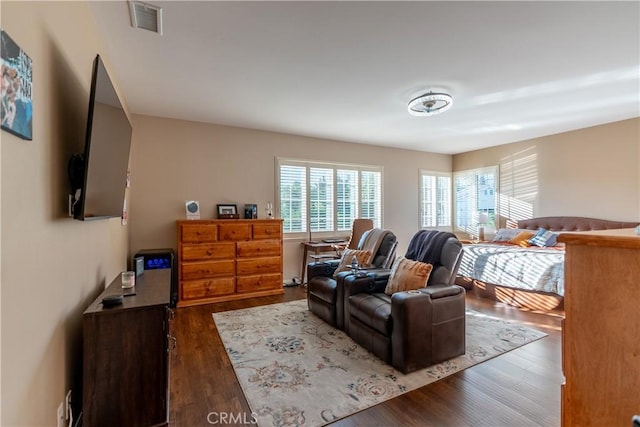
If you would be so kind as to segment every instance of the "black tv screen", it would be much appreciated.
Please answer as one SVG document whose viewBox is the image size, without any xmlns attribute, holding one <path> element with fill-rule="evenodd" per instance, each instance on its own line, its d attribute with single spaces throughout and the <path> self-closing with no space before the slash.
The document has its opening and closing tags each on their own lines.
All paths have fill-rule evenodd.
<svg viewBox="0 0 640 427">
<path fill-rule="evenodd" d="M 71 209 L 74 219 L 85 220 L 118 217 L 122 216 L 125 194 L 132 130 L 130 123 L 101 58 L 97 55 L 94 62 L 88 113 L 84 153 L 73 157 L 70 163 L 69 170 L 71 185 Z"/>
</svg>

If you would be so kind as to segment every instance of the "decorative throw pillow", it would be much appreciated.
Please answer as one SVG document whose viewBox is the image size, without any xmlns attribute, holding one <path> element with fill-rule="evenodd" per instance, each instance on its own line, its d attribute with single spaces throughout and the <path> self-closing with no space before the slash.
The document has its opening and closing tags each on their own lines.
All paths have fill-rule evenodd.
<svg viewBox="0 0 640 427">
<path fill-rule="evenodd" d="M 502 228 L 497 231 L 492 241 L 495 242 L 507 242 L 516 237 L 520 233 L 527 230 L 515 228 Z"/>
<path fill-rule="evenodd" d="M 522 231 L 516 236 L 510 240 L 509 239 L 509 243 L 520 246 L 524 247 L 528 247 L 532 244 L 528 241 L 537 233 L 526 231 Z"/>
<path fill-rule="evenodd" d="M 369 266 L 371 257 L 371 252 L 369 251 L 349 249 L 344 249 L 340 262 L 337 268 L 334 273 L 334 279 L 341 272 L 351 270 L 351 265 L 353 257 L 355 256 L 358 262 L 358 267 L 365 267 Z"/>
<path fill-rule="evenodd" d="M 536 234 L 528 241 L 533 245 L 543 247 L 554 246 L 557 241 L 557 234 L 543 228 L 540 228 Z"/>
<path fill-rule="evenodd" d="M 404 257 L 397 257 L 393 264 L 385 291 L 386 295 L 391 295 L 396 292 L 420 289 L 426 287 L 430 274 L 433 268 L 431 264 L 410 260 Z"/>
</svg>

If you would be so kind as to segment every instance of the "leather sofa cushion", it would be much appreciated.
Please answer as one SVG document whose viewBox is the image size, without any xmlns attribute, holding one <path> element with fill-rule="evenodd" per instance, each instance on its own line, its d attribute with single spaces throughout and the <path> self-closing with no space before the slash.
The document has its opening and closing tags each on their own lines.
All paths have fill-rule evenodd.
<svg viewBox="0 0 640 427">
<path fill-rule="evenodd" d="M 391 250 L 392 250 L 397 239 L 394 234 L 387 234 L 383 239 L 377 252 L 377 253 L 371 262 L 371 265 L 378 268 L 383 267 L 384 263 L 387 259 Z"/>
<path fill-rule="evenodd" d="M 353 295 L 349 297 L 349 314 L 354 317 L 367 326 L 386 336 L 390 336 L 392 329 L 392 320 L 390 316 L 391 312 L 391 297 L 383 293 L 378 293 L 370 294 L 363 293 Z"/>
</svg>

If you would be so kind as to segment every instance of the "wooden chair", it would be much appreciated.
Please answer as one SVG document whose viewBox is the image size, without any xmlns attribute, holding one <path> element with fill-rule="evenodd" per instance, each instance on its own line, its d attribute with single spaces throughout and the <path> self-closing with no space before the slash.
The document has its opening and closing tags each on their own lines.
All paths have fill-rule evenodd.
<svg viewBox="0 0 640 427">
<path fill-rule="evenodd" d="M 357 218 L 353 221 L 352 232 L 347 248 L 352 249 L 357 249 L 359 241 L 364 233 L 369 230 L 373 229 L 373 221 L 370 219 L 361 218 Z"/>
<path fill-rule="evenodd" d="M 357 249 L 360 240 L 366 231 L 373 229 L 373 221 L 370 219 L 360 218 L 356 218 L 353 222 L 351 235 L 347 245 L 337 245 L 339 244 L 332 245 L 334 252 L 323 253 L 309 256 L 316 262 L 324 260 L 340 259 L 345 248 L 353 249 Z"/>
</svg>

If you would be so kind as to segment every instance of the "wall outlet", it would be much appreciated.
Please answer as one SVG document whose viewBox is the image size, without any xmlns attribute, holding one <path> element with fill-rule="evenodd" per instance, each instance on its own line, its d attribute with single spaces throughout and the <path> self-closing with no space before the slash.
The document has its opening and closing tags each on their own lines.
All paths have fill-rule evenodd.
<svg viewBox="0 0 640 427">
<path fill-rule="evenodd" d="M 64 402 L 60 402 L 60 403 L 57 409 L 57 421 L 56 423 L 57 427 L 64 427 L 65 419 L 65 415 Z"/>
<path fill-rule="evenodd" d="M 70 418 L 72 409 L 71 404 L 72 400 L 72 391 L 71 389 L 67 392 L 65 400 L 65 421 L 68 421 Z"/>
</svg>

